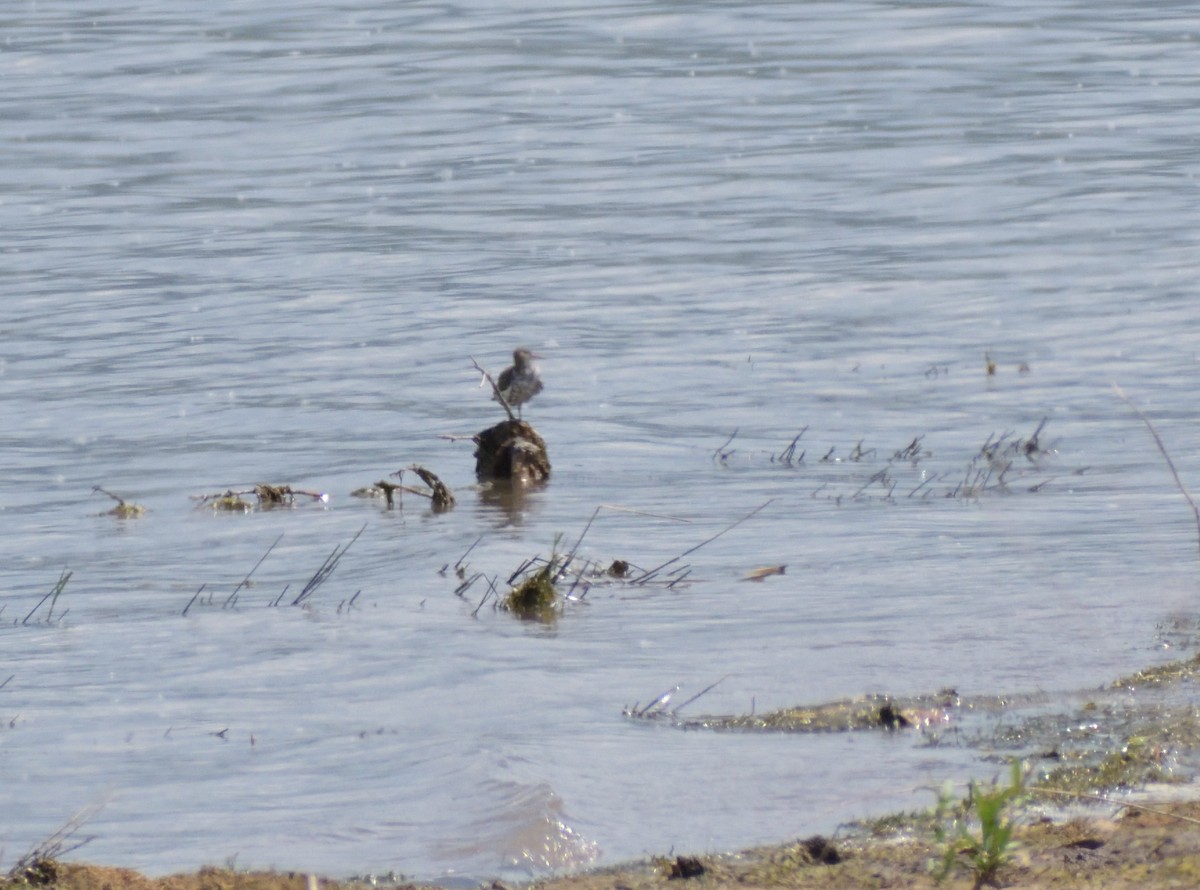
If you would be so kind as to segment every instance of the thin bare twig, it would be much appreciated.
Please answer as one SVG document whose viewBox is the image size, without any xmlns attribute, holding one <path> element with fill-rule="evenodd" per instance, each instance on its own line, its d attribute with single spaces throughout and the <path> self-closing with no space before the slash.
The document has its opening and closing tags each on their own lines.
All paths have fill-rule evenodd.
<svg viewBox="0 0 1200 890">
<path fill-rule="evenodd" d="M 34 846 L 19 859 L 9 873 L 10 876 L 16 876 L 33 867 L 40 861 L 60 858 L 64 855 L 78 849 L 91 841 L 92 837 L 81 838 L 68 846 L 68 842 L 82 828 L 84 824 L 100 812 L 108 802 L 108 797 L 94 802 L 82 808 L 70 818 L 67 822 L 48 837 Z"/>
<path fill-rule="evenodd" d="M 660 514 L 637 510 L 616 505 L 600 504 L 594 511 L 577 540 L 569 552 L 564 563 L 555 577 L 555 581 L 562 577 L 568 564 L 573 560 L 584 538 L 599 514 L 603 509 L 677 522 L 690 524 L 691 520 Z"/>
<path fill-rule="evenodd" d="M 676 714 L 684 708 L 700 698 L 728 678 L 728 675 L 725 675 L 702 690 L 672 710 L 672 714 Z"/>
<path fill-rule="evenodd" d="M 64 569 L 56 585 L 46 594 L 42 598 L 30 611 L 21 622 L 23 625 L 27 625 L 34 614 L 50 598 L 51 603 L 47 613 L 46 621 L 49 622 L 52 618 L 53 609 L 58 597 L 62 592 L 73 573 Z"/>
<path fill-rule="evenodd" d="M 504 408 L 508 417 L 511 422 L 515 422 L 516 418 L 512 413 L 511 408 L 501 392 L 497 384 L 490 374 L 475 360 L 473 356 L 469 356 L 475 369 L 481 373 L 483 377 L 491 386 L 496 398 Z"/>
<path fill-rule="evenodd" d="M 679 690 L 680 686 L 674 686 L 651 701 L 644 708 L 638 709 L 636 704 L 630 711 L 633 716 L 642 717 L 646 715 L 651 709 L 660 710 L 666 706 L 670 701 L 671 697 Z"/>
<path fill-rule="evenodd" d="M 236 600 L 237 595 L 242 588 L 249 586 L 251 576 L 256 571 L 275 548 L 284 536 L 282 532 L 253 567 L 235 588 L 226 601 L 225 606 L 227 607 L 233 604 Z"/>
<path fill-rule="evenodd" d="M 1159 434 L 1149 419 L 1124 391 L 1118 384 L 1112 383 L 1115 392 L 1137 415 L 1147 427 L 1151 434 L 1171 473 L 1176 485 L 1192 510 L 1197 527 L 1198 539 L 1198 546 L 1200 546 L 1200 508 L 1191 494 L 1183 483 L 1176 467 Z"/>
<path fill-rule="evenodd" d="M 340 548 L 335 547 L 332 553 L 310 579 L 302 590 L 292 602 L 293 606 L 297 605 L 313 594 L 316 590 L 332 573 L 344 555 L 357 540 L 365 530 L 368 525 L 364 524 L 348 543 Z"/>
<path fill-rule="evenodd" d="M 1027 789 L 1034 793 L 1046 794 L 1097 801 L 1123 808 L 1134 809 L 1153 814 L 1200 825 L 1200 819 L 1195 818 L 1135 803 L 1115 801 L 1100 795 L 1054 789 L 1035 787 Z"/>
<path fill-rule="evenodd" d="M 648 571 L 629 583 L 640 584 L 645 582 L 668 566 L 673 564 L 722 536 L 756 515 L 772 503 L 774 499 L 770 499 L 749 513 L 729 525 L 716 534 L 680 554 L 657 567 Z"/>
<path fill-rule="evenodd" d="M 182 612 L 182 616 L 185 617 L 191 607 L 199 597 L 205 588 L 206 583 L 202 583 L 196 592 L 189 601 Z"/>
<path fill-rule="evenodd" d="M 739 429 L 735 428 L 726 441 L 714 451 L 712 459 L 715 461 L 719 459 L 724 462 L 732 453 L 724 451 L 733 441 L 737 436 Z"/>
</svg>

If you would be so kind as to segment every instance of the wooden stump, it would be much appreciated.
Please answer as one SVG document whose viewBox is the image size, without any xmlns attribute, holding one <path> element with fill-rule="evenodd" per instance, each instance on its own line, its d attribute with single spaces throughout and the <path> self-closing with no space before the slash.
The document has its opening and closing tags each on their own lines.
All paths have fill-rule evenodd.
<svg viewBox="0 0 1200 890">
<path fill-rule="evenodd" d="M 474 438 L 477 448 L 475 453 L 477 477 L 481 479 L 509 479 L 521 484 L 545 481 L 549 476 L 551 468 L 544 441 L 532 426 L 521 420 L 506 420 L 477 434 Z"/>
</svg>

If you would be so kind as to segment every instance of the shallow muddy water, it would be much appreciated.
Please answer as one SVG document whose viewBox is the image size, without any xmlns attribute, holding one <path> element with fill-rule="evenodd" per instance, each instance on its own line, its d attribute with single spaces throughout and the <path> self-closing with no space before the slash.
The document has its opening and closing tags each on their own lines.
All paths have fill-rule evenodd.
<svg viewBox="0 0 1200 890">
<path fill-rule="evenodd" d="M 465 879 L 776 840 L 932 798 L 924 787 L 987 769 L 972 749 L 924 746 L 910 735 L 762 736 L 678 731 L 624 720 L 621 709 L 678 685 L 707 712 L 747 712 L 867 693 L 1076 691 L 1176 654 L 1158 627 L 1196 611 L 1197 528 L 1147 430 L 1110 387 L 1116 381 L 1151 415 L 1185 480 L 1200 480 L 1196 423 L 1196 18 L 1185 5 L 815 3 L 550 5 L 533 12 L 512 4 L 139 4 L 24 2 L 10 12 L 0 50 L 0 213 L 5 233 L 0 299 L 3 496 L 0 500 L 0 846 L 10 861 L 86 805 L 103 800 L 80 856 L 160 872 L 214 862 Z M 551 627 L 477 607 L 482 581 L 458 597 L 452 564 L 504 580 L 528 558 L 574 542 L 602 503 L 580 554 L 653 568 L 763 510 L 682 559 L 683 583 L 595 586 Z M 538 351 L 547 388 L 524 412 L 550 444 L 551 483 L 515 501 L 475 491 L 469 435 L 500 419 L 470 360 L 499 371 L 519 343 Z M 416 461 L 457 489 L 457 509 L 437 516 L 412 495 L 395 511 L 348 494 Z M 190 498 L 258 481 L 330 494 L 328 504 L 219 516 Z M 1040 449 L 972 497 L 960 488 L 985 442 L 1027 440 L 1045 419 Z M 287 606 L 333 551 L 353 543 L 304 608 Z M 148 507 L 145 519 L 117 521 L 95 484 Z M 744 574 L 777 563 L 787 572 L 750 584 Z M 38 604 L 65 570 L 73 573 L 58 599 Z M 892 459 L 919 436 L 915 459 Z"/>
</svg>

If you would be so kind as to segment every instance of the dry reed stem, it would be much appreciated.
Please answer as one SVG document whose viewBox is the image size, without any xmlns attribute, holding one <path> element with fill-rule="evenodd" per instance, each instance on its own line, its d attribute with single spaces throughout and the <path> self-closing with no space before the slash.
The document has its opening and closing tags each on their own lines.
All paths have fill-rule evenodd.
<svg viewBox="0 0 1200 890">
<path fill-rule="evenodd" d="M 93 839 L 89 836 L 68 846 L 67 842 L 82 828 L 85 823 L 99 813 L 109 801 L 105 798 L 86 805 L 73 815 L 67 822 L 48 837 L 34 846 L 19 859 L 8 873 L 11 878 L 19 877 L 22 872 L 33 867 L 40 861 L 56 859 L 83 846 Z"/>
<path fill-rule="evenodd" d="M 759 513 L 772 503 L 774 498 L 768 500 L 752 511 L 729 525 L 714 535 L 655 568 L 648 571 L 629 583 L 642 584 L 664 569 L 722 536 Z"/>
<path fill-rule="evenodd" d="M 1176 485 L 1192 510 L 1197 527 L 1198 539 L 1198 547 L 1200 547 L 1200 509 L 1195 500 L 1182 481 L 1177 469 L 1159 434 L 1149 419 L 1117 383 L 1112 383 L 1113 388 L 1116 394 L 1134 411 L 1150 432 L 1171 473 Z"/>
<path fill-rule="evenodd" d="M 602 504 L 597 506 L 574 545 L 569 552 L 564 563 L 556 575 L 555 580 L 561 578 L 570 562 L 574 559 L 583 540 L 602 509 L 683 523 L 690 523 L 690 520 L 672 516 L 644 511 L 617 505 Z"/>
</svg>

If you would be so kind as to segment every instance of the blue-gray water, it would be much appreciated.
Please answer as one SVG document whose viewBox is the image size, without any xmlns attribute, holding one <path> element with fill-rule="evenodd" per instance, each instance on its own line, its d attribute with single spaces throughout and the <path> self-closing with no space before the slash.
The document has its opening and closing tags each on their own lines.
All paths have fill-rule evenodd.
<svg viewBox="0 0 1200 890">
<path fill-rule="evenodd" d="M 1193 394 L 1196 382 L 1200 20 L 1188 3 L 685 3 L 114 3 L 12 2 L 0 36 L 0 440 L 5 480 L 0 509 L 0 844 L 8 862 L 92 803 L 83 857 L 160 872 L 223 861 L 325 871 L 475 876 L 776 840 L 932 798 L 922 787 L 988 768 L 972 749 L 923 747 L 914 737 L 771 737 L 674 731 L 624 721 L 621 708 L 681 683 L 685 697 L 725 677 L 693 710 L 745 712 L 877 691 L 982 693 L 1089 688 L 1160 658 L 1158 623 L 1196 611 L 1197 529 L 1147 431 L 1109 386 L 1118 381 L 1153 418 L 1186 480 L 1200 486 Z M 495 612 L 438 571 L 468 551 L 469 571 L 505 578 L 527 558 L 575 540 L 601 503 L 581 553 L 650 567 L 690 549 L 769 500 L 762 513 L 686 557 L 690 585 L 595 588 L 551 629 Z M 525 412 L 549 442 L 554 478 L 516 506 L 474 491 L 471 444 L 439 437 L 473 433 L 499 419 L 470 361 L 498 370 L 518 343 L 540 352 L 547 389 Z M 988 436 L 1029 436 L 1046 417 L 1040 467 L 1017 465 L 1006 492 L 947 498 Z M 417 461 L 458 489 L 459 507 L 437 516 L 411 495 L 393 512 L 348 493 Z M 262 481 L 330 493 L 328 506 L 217 516 L 190 497 Z M 307 609 L 268 606 L 288 584 L 292 592 L 364 529 Z M 113 520 L 98 484 L 150 508 L 143 520 Z M 916 466 L 887 459 L 918 435 L 927 454 Z M 51 613 L 36 605 L 65 569 L 74 573 Z M 803 428 L 801 465 L 773 461 Z M 221 605 L 278 538 L 233 609 Z M 788 572 L 755 585 L 739 578 L 776 562 Z"/>
</svg>

